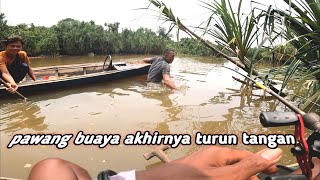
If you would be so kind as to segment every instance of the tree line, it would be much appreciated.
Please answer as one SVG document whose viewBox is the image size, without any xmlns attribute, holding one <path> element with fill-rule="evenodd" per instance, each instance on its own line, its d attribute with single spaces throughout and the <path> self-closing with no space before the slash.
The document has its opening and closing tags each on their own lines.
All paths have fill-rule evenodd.
<svg viewBox="0 0 320 180">
<path fill-rule="evenodd" d="M 22 36 L 25 42 L 24 50 L 31 56 L 46 56 L 69 55 L 85 55 L 89 53 L 93 53 L 98 55 L 115 54 L 161 54 L 165 48 L 174 48 L 179 54 L 183 54 L 199 56 L 215 56 L 218 54 L 199 42 L 191 38 L 181 38 L 178 42 L 174 42 L 171 38 L 171 34 L 167 33 L 165 28 L 161 27 L 158 28 L 157 32 L 154 32 L 150 29 L 144 28 L 140 28 L 135 31 L 127 28 L 120 30 L 120 23 L 105 23 L 104 26 L 98 25 L 93 21 L 86 22 L 68 18 L 61 20 L 57 24 L 50 27 L 36 26 L 33 24 L 19 24 L 15 26 L 8 26 L 4 14 L 0 14 L 0 38 L 3 38 L 13 34 Z M 270 60 L 271 55 L 269 49 L 265 49 L 257 53 L 256 59 Z M 255 48 L 251 48 L 248 53 L 254 55 L 255 51 Z M 224 49 L 223 46 L 214 45 L 219 49 Z M 281 56 L 284 62 L 287 59 L 286 56 Z"/>
<path fill-rule="evenodd" d="M 7 25 L 7 21 L 4 14 L 0 14 L 0 39 L 14 34 L 22 37 L 25 42 L 24 50 L 27 51 L 30 56 L 46 56 L 69 55 L 85 55 L 89 53 L 93 53 L 98 55 L 113 54 L 161 54 L 165 48 L 175 48 L 179 53 L 195 55 L 213 55 L 212 51 L 196 41 L 189 38 L 185 38 L 179 43 L 179 47 L 171 38 L 171 35 L 167 33 L 165 28 L 161 27 L 155 32 L 150 29 L 144 28 L 140 28 L 135 31 L 127 28 L 125 28 L 120 31 L 119 27 L 120 23 L 105 23 L 104 26 L 98 25 L 93 21 L 86 22 L 68 18 L 61 20 L 57 24 L 50 27 L 36 26 L 33 24 L 19 24 L 15 26 L 11 26 Z"/>
</svg>

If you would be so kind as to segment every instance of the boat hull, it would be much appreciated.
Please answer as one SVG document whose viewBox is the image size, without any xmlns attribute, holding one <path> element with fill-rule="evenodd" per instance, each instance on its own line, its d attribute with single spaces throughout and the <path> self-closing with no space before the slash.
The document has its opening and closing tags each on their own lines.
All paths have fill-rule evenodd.
<svg viewBox="0 0 320 180">
<path fill-rule="evenodd" d="M 95 73 L 75 76 L 67 77 L 60 79 L 48 80 L 44 80 L 28 82 L 20 83 L 18 91 L 23 94 L 32 94 L 42 92 L 59 88 L 65 88 L 96 83 L 108 83 L 112 81 L 135 76 L 146 75 L 151 65 L 133 65 L 128 67 L 119 68 L 119 70 L 106 71 Z M 4 86 L 0 86 L 0 97 L 4 98 L 5 97 L 11 97 L 14 96 L 6 91 Z"/>
</svg>

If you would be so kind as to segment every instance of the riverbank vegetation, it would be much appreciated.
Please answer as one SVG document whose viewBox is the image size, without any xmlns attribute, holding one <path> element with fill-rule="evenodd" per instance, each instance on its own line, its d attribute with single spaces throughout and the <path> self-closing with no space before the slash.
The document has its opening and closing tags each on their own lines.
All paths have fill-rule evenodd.
<svg viewBox="0 0 320 180">
<path fill-rule="evenodd" d="M 2 38 L 12 34 L 23 36 L 26 44 L 23 50 L 27 51 L 30 56 L 38 56 L 42 55 L 46 56 L 67 55 L 84 55 L 91 53 L 102 55 L 109 54 L 160 54 L 166 46 L 172 46 L 172 42 L 169 36 L 166 35 L 164 28 L 159 28 L 157 33 L 145 28 L 140 28 L 135 31 L 126 28 L 119 32 L 119 23 L 104 24 L 104 26 L 98 25 L 93 21 L 85 22 L 69 18 L 61 20 L 57 24 L 50 27 L 36 26 L 32 24 L 21 24 L 14 26 L 8 26 L 4 14 L 1 14 L 0 21 L 1 36 Z"/>
<path fill-rule="evenodd" d="M 3 38 L 12 34 L 19 35 L 24 38 L 25 42 L 24 50 L 27 51 L 30 56 L 46 56 L 69 55 L 85 55 L 91 53 L 99 55 L 114 54 L 161 54 L 165 48 L 173 48 L 177 49 L 178 53 L 194 55 L 200 55 L 207 56 L 214 55 L 214 53 L 203 45 L 189 38 L 183 38 L 178 46 L 171 38 L 171 34 L 167 33 L 165 28 L 161 27 L 155 32 L 150 29 L 144 28 L 133 30 L 126 28 L 119 30 L 120 23 L 105 23 L 104 26 L 98 25 L 93 21 L 86 22 L 68 18 L 61 20 L 57 24 L 50 27 L 36 26 L 33 24 L 19 24 L 15 26 L 8 26 L 4 14 L 0 14 L 0 37 Z"/>
</svg>

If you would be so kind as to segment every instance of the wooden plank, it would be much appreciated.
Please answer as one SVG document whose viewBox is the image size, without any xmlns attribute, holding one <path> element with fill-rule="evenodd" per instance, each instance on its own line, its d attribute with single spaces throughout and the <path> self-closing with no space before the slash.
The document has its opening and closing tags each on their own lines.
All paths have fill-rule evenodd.
<svg viewBox="0 0 320 180">
<path fill-rule="evenodd" d="M 65 65 L 61 66 L 55 66 L 38 68 L 34 68 L 33 70 L 36 76 L 54 76 L 57 78 L 60 76 L 68 75 L 69 76 L 80 75 L 87 74 L 91 73 L 102 72 L 102 68 L 101 64 L 97 65 L 97 63 L 89 63 L 87 64 Z M 120 67 L 127 66 L 126 63 L 122 62 L 118 63 L 114 63 L 116 67 Z"/>
<path fill-rule="evenodd" d="M 97 63 L 88 63 L 86 64 L 77 64 L 67 65 L 51 66 L 37 68 L 33 68 L 34 71 L 43 71 L 59 69 L 74 69 L 86 67 L 101 67 L 102 69 L 103 64 Z M 113 63 L 114 66 L 123 66 L 127 64 L 124 62 L 116 62 L 118 63 Z"/>
</svg>

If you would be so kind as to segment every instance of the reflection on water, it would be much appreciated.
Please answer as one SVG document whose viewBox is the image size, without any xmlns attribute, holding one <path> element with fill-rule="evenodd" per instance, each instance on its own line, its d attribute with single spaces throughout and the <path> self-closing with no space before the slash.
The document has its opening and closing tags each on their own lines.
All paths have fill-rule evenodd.
<svg viewBox="0 0 320 180">
<path fill-rule="evenodd" d="M 162 133 L 186 133 L 194 137 L 197 132 L 205 134 L 235 134 L 240 137 L 242 132 L 271 134 L 272 133 L 293 133 L 293 127 L 271 128 L 263 128 L 259 121 L 258 117 L 261 111 L 287 111 L 283 105 L 277 106 L 278 101 L 259 90 L 254 90 L 252 94 L 241 93 L 239 84 L 230 77 L 238 74 L 221 67 L 224 65 L 233 66 L 222 59 L 181 57 L 176 59 L 171 67 L 173 76 L 180 89 L 175 91 L 169 89 L 160 84 L 146 84 L 146 76 L 141 76 L 110 82 L 65 89 L 37 94 L 30 96 L 28 102 L 22 102 L 18 100 L 0 100 L 1 146 L 1 176 L 6 176 L 25 179 L 30 171 L 30 168 L 24 168 L 25 163 L 33 165 L 40 160 L 49 157 L 59 157 L 76 163 L 88 169 L 91 175 L 94 176 L 103 169 L 112 169 L 118 171 L 132 169 L 144 169 L 155 165 L 159 161 L 155 159 L 147 161 L 141 155 L 150 150 L 151 146 L 108 146 L 102 150 L 94 146 L 74 146 L 71 141 L 67 148 L 59 150 L 49 146 L 16 146 L 11 149 L 5 148 L 14 134 L 35 133 L 57 133 L 62 134 L 71 133 L 75 134 L 80 130 L 86 133 L 121 134 L 123 138 L 127 134 L 139 131 L 158 131 Z M 104 57 L 65 57 L 51 59 L 33 60 L 32 65 L 37 66 L 44 66 L 75 63 L 96 62 L 104 61 Z M 190 146 L 180 146 L 175 149 L 168 150 L 167 154 L 173 159 L 178 158 L 195 151 L 201 147 L 194 144 Z M 285 152 L 282 162 L 286 164 L 293 163 L 294 159 L 289 152 L 289 147 L 282 146 Z M 137 56 L 131 57 L 115 56 L 114 60 L 128 62 L 144 58 Z M 253 151 L 258 151 L 265 146 L 243 146 L 240 141 L 236 147 Z M 124 158 L 129 160 L 123 163 Z"/>
<path fill-rule="evenodd" d="M 39 116 L 40 111 L 40 107 L 35 104 L 31 102 L 22 102 L 2 107 L 0 113 L 1 111 L 2 116 L 0 117 L 1 127 L 0 131 L 2 131 L 6 133 L 15 133 L 23 129 L 31 129 L 39 132 L 47 129 L 47 125 L 44 122 L 45 117 L 40 115 Z"/>
</svg>

